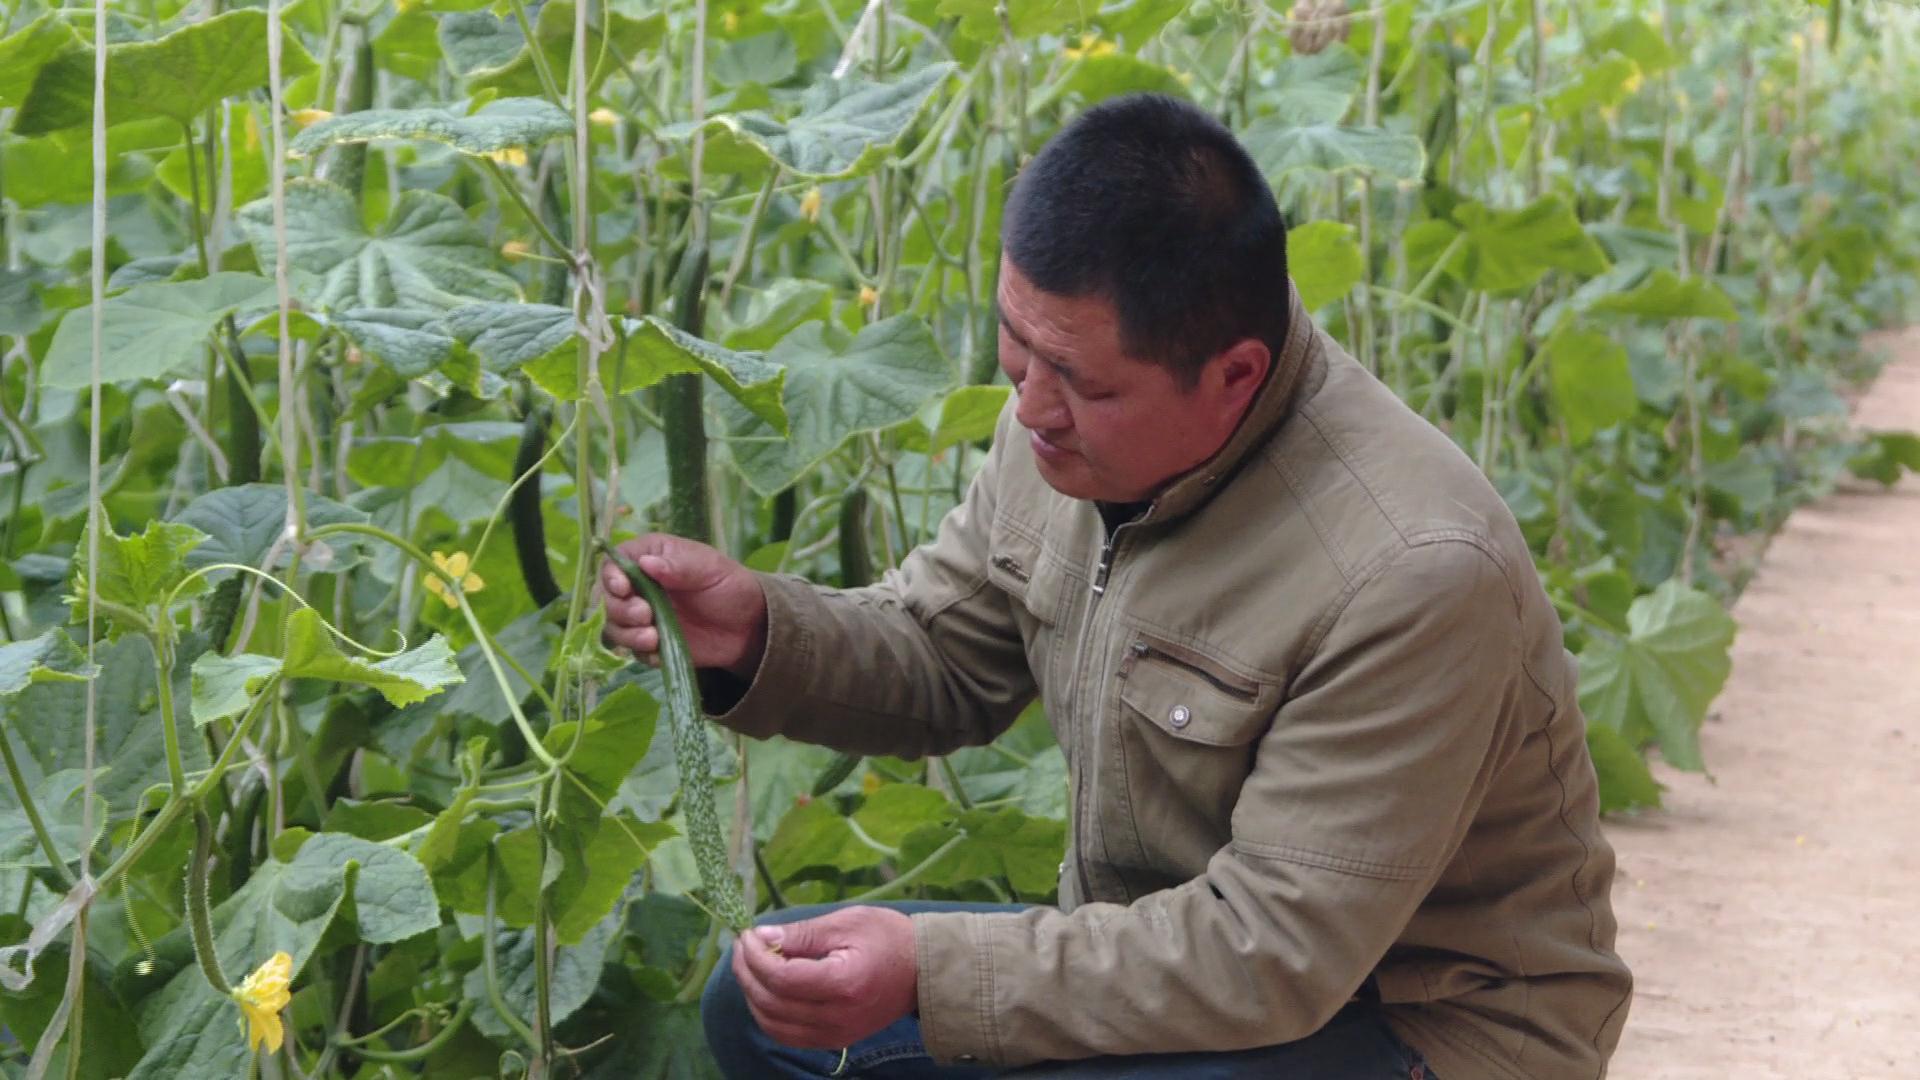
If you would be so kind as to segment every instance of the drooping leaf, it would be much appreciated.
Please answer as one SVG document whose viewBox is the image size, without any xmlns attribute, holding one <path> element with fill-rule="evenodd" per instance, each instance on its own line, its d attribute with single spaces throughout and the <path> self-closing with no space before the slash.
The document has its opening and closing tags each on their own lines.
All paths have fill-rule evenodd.
<svg viewBox="0 0 1920 1080">
<path fill-rule="evenodd" d="M 827 318 L 834 290 L 823 282 L 792 278 L 778 278 L 758 289 L 742 290 L 749 298 L 745 313 L 717 339 L 729 350 L 755 352 L 770 348 L 796 327 L 807 321 Z M 721 313 L 716 310 L 708 314 L 718 323 Z"/>
<path fill-rule="evenodd" d="M 302 131 L 292 139 L 290 149 L 297 156 L 309 156 L 335 143 L 383 140 L 424 140 L 444 143 L 469 154 L 482 154 L 514 148 L 535 146 L 573 132 L 573 119 L 553 103 L 537 98 L 507 98 L 490 102 L 469 116 L 434 108 L 398 109 L 372 109 L 328 118 Z"/>
<path fill-rule="evenodd" d="M 1335 221 L 1314 221 L 1290 230 L 1287 235 L 1287 265 L 1305 308 L 1310 312 L 1347 295 L 1364 277 L 1364 261 L 1353 226 Z"/>
<path fill-rule="evenodd" d="M 923 453 L 936 455 L 953 446 L 982 440 L 991 436 L 1012 392 L 1011 387 L 1003 385 L 958 386 L 935 405 L 929 405 L 915 421 L 898 429 L 905 447 Z"/>
<path fill-rule="evenodd" d="M 1712 281 L 1697 277 L 1682 280 L 1670 270 L 1656 269 L 1637 287 L 1601 297 L 1586 309 L 1592 314 L 1614 314 L 1658 320 L 1701 318 L 1731 321 L 1739 317 L 1730 297 Z"/>
<path fill-rule="evenodd" d="M 720 115 L 706 120 L 708 169 L 719 172 L 744 170 L 758 161 L 760 169 L 781 165 L 794 177 L 822 180 L 847 178 L 868 173 L 890 154 L 955 68 L 950 62 L 922 65 L 894 82 L 877 85 L 854 77 L 816 82 L 805 92 L 801 113 L 784 122 L 758 110 Z M 683 122 L 662 129 L 661 135 L 671 139 L 690 139 L 696 125 Z"/>
<path fill-rule="evenodd" d="M 138 285 L 104 302 L 102 383 L 162 379 L 203 369 L 210 335 L 225 316 L 244 310 L 261 310 L 276 303 L 272 282 L 253 274 L 220 272 L 203 279 Z M 93 311 L 89 305 L 69 312 L 55 332 L 42 375 L 47 386 L 63 389 L 84 389 L 91 385 Z"/>
<path fill-rule="evenodd" d="M 659 381 L 671 374 L 704 373 L 710 376 L 747 410 L 782 434 L 787 433 L 790 421 L 783 401 L 787 370 L 778 354 L 767 357 L 720 347 L 679 329 L 656 317 L 651 316 L 628 323 L 627 365 L 637 371 L 621 388 L 624 392 Z"/>
<path fill-rule="evenodd" d="M 54 628 L 34 638 L 0 645 L 0 696 L 12 695 L 23 691 L 31 684 L 52 681 L 84 682 L 98 671 L 86 663 L 85 656 L 61 628 Z"/>
<path fill-rule="evenodd" d="M 469 220 L 458 203 L 433 191 L 407 190 L 399 194 L 384 225 L 371 234 L 362 225 L 359 205 L 345 189 L 326 181 L 295 179 L 286 188 L 288 253 L 298 293 L 307 304 L 326 310 L 403 307 L 436 310 L 453 308 L 471 300 L 517 300 L 518 290 L 512 279 L 492 268 L 493 254 L 483 233 Z M 273 265 L 275 249 L 271 204 L 263 199 L 242 207 L 236 218 L 262 266 Z"/>
<path fill-rule="evenodd" d="M 579 322 L 571 310 L 557 305 L 482 303 L 465 305 L 447 313 L 441 323 L 451 335 L 478 355 L 488 370 L 503 374 L 549 358 L 574 363 Z"/>
<path fill-rule="evenodd" d="M 924 323 L 912 316 L 898 316 L 867 326 L 845 344 L 830 341 L 822 324 L 806 324 L 788 336 L 767 357 L 787 370 L 783 397 L 791 434 L 785 441 L 762 419 L 724 401 L 719 410 L 727 420 L 729 448 L 736 465 L 755 490 L 771 496 L 855 434 L 886 429 L 912 417 L 951 387 L 953 374 Z"/>
<path fill-rule="evenodd" d="M 990 810 L 977 809 L 963 812 L 955 825 L 927 825 L 903 837 L 900 847 L 902 865 L 915 866 L 928 859 L 946 843 L 958 837 L 960 842 L 926 870 L 921 879 L 931 884 L 957 885 L 983 877 L 1005 876 L 1022 894 L 1043 895 L 1056 888 L 1059 864 L 1065 849 L 1065 822 L 1032 817 L 1013 807 Z"/>
<path fill-rule="evenodd" d="M 1383 181 L 1414 181 L 1423 174 L 1426 157 L 1424 145 L 1417 136 L 1390 132 L 1380 128 L 1326 124 L 1296 125 L 1275 114 L 1256 119 L 1241 136 L 1245 147 L 1269 180 L 1275 182 L 1300 170 L 1367 175 Z"/>
<path fill-rule="evenodd" d="M 85 48 L 77 34 L 56 14 L 49 12 L 5 38 L 0 38 L 0 108 L 18 107 L 22 104 L 42 68 L 61 53 Z"/>
<path fill-rule="evenodd" d="M 1632 418 L 1639 406 L 1626 347 L 1600 333 L 1578 330 L 1562 330 L 1542 345 L 1556 412 L 1565 422 L 1570 439 L 1577 446 L 1586 444 L 1594 433 Z"/>
<path fill-rule="evenodd" d="M 1580 702 L 1590 722 L 1613 728 L 1635 746 L 1656 741 L 1669 765 L 1693 771 L 1704 770 L 1697 733 L 1711 702 L 1723 686 L 1731 667 L 1730 649 L 1737 627 L 1718 602 L 1704 592 L 1670 581 L 1633 603 L 1629 611 L 1627 636 L 1596 635 L 1580 654 Z"/>
<path fill-rule="evenodd" d="M 350 683 L 376 689 L 391 703 L 400 707 L 424 700 L 464 680 L 445 638 L 437 636 L 398 655 L 371 662 L 342 652 L 317 612 L 305 607 L 291 615 L 284 648 L 284 674 L 289 678 L 311 678 Z"/>
<path fill-rule="evenodd" d="M 223 99 L 263 86 L 268 78 L 267 13 L 258 9 L 238 9 L 187 25 L 155 40 L 118 43 L 108 45 L 106 108 L 116 124 L 160 115 L 186 124 Z M 90 123 L 92 117 L 94 49 L 83 45 L 58 52 L 40 69 L 14 121 L 15 133 L 36 135 Z M 282 75 L 289 80 L 315 69 L 314 61 L 294 35 L 283 30 Z"/>
<path fill-rule="evenodd" d="M 1617 731 L 1606 726 L 1590 725 L 1586 733 L 1586 740 L 1598 779 L 1600 794 L 1600 809 L 1602 814 L 1641 809 L 1658 809 L 1661 804 L 1661 788 L 1638 751 Z"/>
</svg>

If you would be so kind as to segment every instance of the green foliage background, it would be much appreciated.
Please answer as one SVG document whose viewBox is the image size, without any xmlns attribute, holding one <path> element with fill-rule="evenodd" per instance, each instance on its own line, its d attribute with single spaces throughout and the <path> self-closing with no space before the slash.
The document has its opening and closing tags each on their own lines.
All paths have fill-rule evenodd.
<svg viewBox="0 0 1920 1080">
<path fill-rule="evenodd" d="M 1920 224 L 1907 167 L 1920 156 L 1919 16 L 1889 0 L 1385 0 L 1373 7 L 1249 0 L 707 0 L 669 4 L 463 1 L 113 4 L 106 25 L 106 290 L 98 381 L 91 332 L 93 11 L 16 0 L 0 5 L 0 744 L 0 1018 L 19 1042 L 0 1054 L 7 1075 L 245 1075 L 252 1056 L 215 984 L 289 951 L 296 973 L 281 1062 L 309 1075 L 711 1076 L 692 1003 L 724 940 L 687 846 L 671 740 L 655 739 L 660 681 L 599 648 L 591 540 L 659 527 L 706 537 L 755 566 L 857 585 L 923 541 L 964 490 L 1007 392 L 992 355 L 998 214 L 1008 180 L 1056 128 L 1092 102 L 1139 89 L 1192 97 L 1242 135 L 1288 211 L 1295 280 L 1321 323 L 1482 466 L 1522 522 L 1568 631 L 1608 810 L 1658 805 L 1643 755 L 1702 770 L 1696 732 L 1726 676 L 1745 543 L 1850 473 L 1889 484 L 1920 463 L 1913 434 L 1850 430 L 1844 394 L 1872 370 L 1860 339 L 1912 310 Z M 1063 840 L 1065 762 L 1036 712 L 995 743 L 934 762 L 840 761 L 823 749 L 709 734 L 733 866 L 759 908 L 861 896 L 1049 899 Z M 275 262 L 283 246 L 291 301 L 283 331 Z M 283 21 L 277 88 L 265 47 Z"/>
</svg>

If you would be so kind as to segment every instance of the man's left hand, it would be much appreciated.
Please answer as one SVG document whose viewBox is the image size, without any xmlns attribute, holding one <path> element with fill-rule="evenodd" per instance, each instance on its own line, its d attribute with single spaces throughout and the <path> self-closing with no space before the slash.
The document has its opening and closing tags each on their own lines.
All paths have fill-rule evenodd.
<svg viewBox="0 0 1920 1080">
<path fill-rule="evenodd" d="M 768 1035 L 784 1044 L 801 1048 L 837 1050 L 869 1037 L 912 1011 L 917 1002 L 916 938 L 910 917 L 900 912 L 878 907 L 849 907 L 803 922 L 752 928 L 740 937 L 733 950 L 732 967 L 756 1021 Z"/>
</svg>

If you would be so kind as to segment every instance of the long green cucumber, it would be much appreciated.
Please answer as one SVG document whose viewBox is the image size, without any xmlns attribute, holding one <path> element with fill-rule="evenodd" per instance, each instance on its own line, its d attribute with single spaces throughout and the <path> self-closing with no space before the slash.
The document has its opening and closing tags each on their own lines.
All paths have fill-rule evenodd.
<svg viewBox="0 0 1920 1080">
<path fill-rule="evenodd" d="M 695 670 L 673 608 L 663 589 L 634 562 L 603 541 L 597 541 L 600 551 L 620 569 L 653 609 L 665 687 L 665 704 L 672 732 L 674 753 L 681 780 L 683 809 L 700 876 L 713 911 L 738 933 L 752 925 L 737 879 L 729 865 L 728 848 L 715 808 L 705 720 Z"/>
<path fill-rule="evenodd" d="M 537 606 L 544 607 L 560 595 L 547 555 L 541 504 L 541 476 L 536 472 L 520 483 L 510 497 L 509 514 L 518 562 L 526 588 Z M 513 469 L 517 479 L 534 468 L 544 454 L 548 408 L 543 404 L 537 404 L 528 409 Z"/>
</svg>

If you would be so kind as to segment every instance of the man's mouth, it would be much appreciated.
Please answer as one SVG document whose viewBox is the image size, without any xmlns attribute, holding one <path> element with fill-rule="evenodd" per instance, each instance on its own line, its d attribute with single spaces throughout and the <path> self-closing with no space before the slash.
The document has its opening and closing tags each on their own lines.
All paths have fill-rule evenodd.
<svg viewBox="0 0 1920 1080">
<path fill-rule="evenodd" d="M 1058 445 L 1049 440 L 1037 430 L 1030 430 L 1030 444 L 1035 455 L 1042 460 L 1051 461 L 1060 461 L 1072 456 L 1074 452 Z"/>
</svg>

